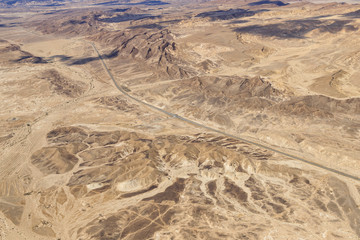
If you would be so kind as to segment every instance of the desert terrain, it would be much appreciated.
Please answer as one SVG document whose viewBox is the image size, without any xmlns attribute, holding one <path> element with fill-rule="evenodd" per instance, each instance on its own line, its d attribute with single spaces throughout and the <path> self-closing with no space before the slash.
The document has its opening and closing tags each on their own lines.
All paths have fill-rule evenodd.
<svg viewBox="0 0 360 240">
<path fill-rule="evenodd" d="M 236 0 L 101 1 L 5 0 L 0 5 L 0 240 L 172 239 L 360 239 L 360 5 L 353 1 L 270 1 Z"/>
</svg>

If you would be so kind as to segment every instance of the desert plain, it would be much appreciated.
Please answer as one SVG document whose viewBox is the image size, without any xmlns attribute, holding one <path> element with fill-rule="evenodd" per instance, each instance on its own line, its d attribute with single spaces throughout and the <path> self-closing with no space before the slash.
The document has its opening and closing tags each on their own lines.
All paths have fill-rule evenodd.
<svg viewBox="0 0 360 240">
<path fill-rule="evenodd" d="M 353 1 L 282 1 L 224 0 L 114 1 L 34 1 L 17 0 L 0 2 L 0 240 L 75 239 L 263 239 L 360 239 L 360 5 Z"/>
</svg>

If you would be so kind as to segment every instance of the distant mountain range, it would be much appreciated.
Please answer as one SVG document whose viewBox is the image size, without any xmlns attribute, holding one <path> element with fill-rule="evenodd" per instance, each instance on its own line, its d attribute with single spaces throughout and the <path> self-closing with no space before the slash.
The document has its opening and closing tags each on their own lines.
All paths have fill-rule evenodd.
<svg viewBox="0 0 360 240">
<path fill-rule="evenodd" d="M 64 2 L 64 0 L 4 0 L 0 1 L 0 6 L 12 6 L 34 4 L 42 4 L 40 5 L 47 4 L 58 5 L 62 2 Z"/>
<path fill-rule="evenodd" d="M 38 5 L 53 6 L 62 5 L 66 2 L 89 2 L 91 1 L 83 0 L 0 0 L 0 6 L 9 6 L 30 5 Z M 121 4 L 130 5 L 163 5 L 168 4 L 167 2 L 159 1 L 148 0 L 142 1 L 120 0 L 111 1 L 113 0 L 108 1 L 104 0 L 102 1 L 97 0 L 93 0 L 92 3 L 96 3 L 96 5 L 117 5 Z"/>
</svg>

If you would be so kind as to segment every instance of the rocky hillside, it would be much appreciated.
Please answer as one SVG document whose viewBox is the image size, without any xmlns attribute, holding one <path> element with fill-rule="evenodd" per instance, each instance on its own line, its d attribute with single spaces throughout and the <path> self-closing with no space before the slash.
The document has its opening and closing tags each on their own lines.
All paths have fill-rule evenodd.
<svg viewBox="0 0 360 240">
<path fill-rule="evenodd" d="M 53 130 L 47 134 L 48 145 L 34 153 L 30 161 L 46 176 L 53 174 L 67 176 L 67 182 L 61 186 L 49 188 L 38 193 L 30 192 L 26 198 L 38 194 L 33 203 L 38 210 L 30 219 L 34 231 L 43 236 L 55 236 L 64 221 L 78 227 L 69 229 L 61 235 L 77 238 L 112 239 L 146 239 L 156 237 L 169 239 L 173 236 L 180 239 L 197 238 L 208 238 L 257 239 L 266 237 L 272 228 L 281 228 L 284 236 L 301 236 L 316 227 L 320 232 L 327 230 L 333 236 L 340 234 L 335 228 L 328 230 L 329 223 L 343 228 L 348 224 L 347 231 L 341 233 L 343 237 L 359 236 L 359 223 L 360 213 L 345 183 L 334 177 L 325 177 L 292 166 L 274 164 L 275 159 L 279 160 L 279 156 L 263 150 L 257 149 L 236 140 L 208 134 L 200 134 L 192 136 L 182 136 L 166 135 L 151 137 L 134 132 L 121 131 L 105 132 L 93 131 L 77 127 L 61 127 Z M 23 207 L 20 202 L 17 211 L 6 212 L 15 223 L 19 221 Z M 67 217 L 62 217 L 57 213 L 66 209 Z M 307 229 L 302 228 L 306 221 L 309 225 Z M 327 215 L 326 221 L 321 217 L 322 213 Z M 342 219 L 335 223 L 332 219 Z"/>
<path fill-rule="evenodd" d="M 185 78 L 194 75 L 194 69 L 186 64 L 186 60 L 180 59 L 177 55 L 177 45 L 173 35 L 169 29 L 150 29 L 146 27 L 142 27 L 131 29 L 111 31 L 105 27 L 107 23 L 104 19 L 110 19 L 117 18 L 117 22 L 119 17 L 110 17 L 105 13 L 97 12 L 93 12 L 89 14 L 77 17 L 61 18 L 55 16 L 45 23 L 38 24 L 36 30 L 40 31 L 45 34 L 52 34 L 74 36 L 87 36 L 87 39 L 99 44 L 110 47 L 112 52 L 119 56 L 121 59 L 128 58 L 137 61 L 146 68 L 150 70 L 156 75 L 171 78 Z M 135 9 L 132 8 L 129 15 L 128 11 L 123 16 L 127 21 L 131 20 Z"/>
<path fill-rule="evenodd" d="M 145 64 L 144 67 L 153 68 L 153 72 L 158 75 L 164 77 L 164 74 L 171 78 L 185 78 L 191 76 L 194 70 L 189 66 L 187 66 L 185 62 L 177 57 L 177 45 L 171 32 L 167 29 L 161 30 L 156 30 L 137 29 L 129 31 L 99 33 L 90 37 L 90 40 L 106 45 L 114 46 L 119 53 L 119 57 L 124 58 L 130 58 L 140 63 L 138 64 Z"/>
<path fill-rule="evenodd" d="M 12 44 L 7 41 L 3 40 L 0 40 L 0 56 L 1 62 L 2 64 L 23 63 L 30 63 L 37 64 L 46 63 L 45 59 L 34 55 L 26 51 L 22 50 L 20 46 L 16 44 Z"/>
</svg>

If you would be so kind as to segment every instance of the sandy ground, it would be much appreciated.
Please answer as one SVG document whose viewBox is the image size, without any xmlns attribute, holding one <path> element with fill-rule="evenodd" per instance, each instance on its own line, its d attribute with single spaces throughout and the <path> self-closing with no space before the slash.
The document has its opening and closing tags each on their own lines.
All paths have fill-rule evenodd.
<svg viewBox="0 0 360 240">
<path fill-rule="evenodd" d="M 306 6 L 297 8 L 280 8 L 249 17 L 243 22 L 190 18 L 168 26 L 172 34 L 151 29 L 149 33 L 132 35 L 132 30 L 121 36 L 104 31 L 101 36 L 74 36 L 60 27 L 62 19 L 55 19 L 63 35 L 43 34 L 33 29 L 19 26 L 2 28 L 0 34 L 0 61 L 0 127 L 0 239 L 187 239 L 358 239 L 360 235 L 360 186 L 359 182 L 258 147 L 188 124 L 149 108 L 122 95 L 114 86 L 91 45 L 89 39 L 95 42 L 110 69 L 119 84 L 126 87 L 130 94 L 159 107 L 225 132 L 248 138 L 355 176 L 359 176 L 360 116 L 358 98 L 360 94 L 359 69 L 359 32 L 350 30 L 359 27 L 359 18 L 348 18 L 343 15 L 356 10 L 356 6 L 333 6 L 326 10 L 310 10 Z M 292 27 L 303 26 L 312 28 L 300 37 L 284 38 L 279 33 L 291 35 Z M 105 29 L 123 29 L 128 23 L 111 23 Z M 266 26 L 250 32 L 247 26 Z M 300 22 L 316 16 L 316 22 Z M 113 57 L 108 53 L 119 49 L 119 54 Z M 121 49 L 119 44 L 127 41 L 128 46 Z M 133 47 L 137 47 L 139 55 L 134 55 Z M 133 21 L 132 26 L 145 23 Z M 1 20 L 6 25 L 13 20 Z M 339 30 L 333 23 L 340 24 Z"/>
</svg>

